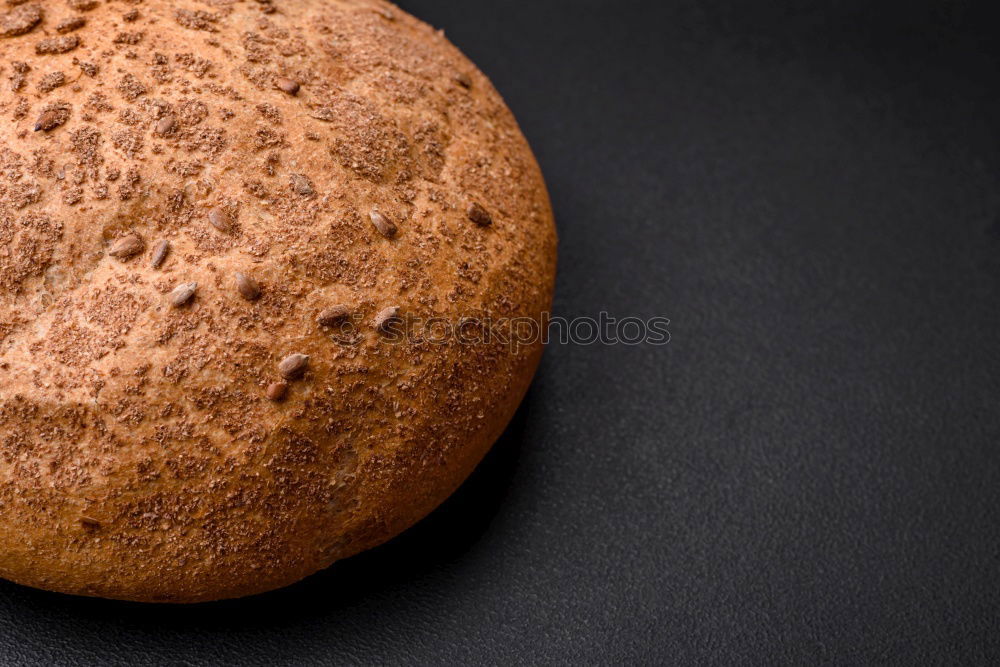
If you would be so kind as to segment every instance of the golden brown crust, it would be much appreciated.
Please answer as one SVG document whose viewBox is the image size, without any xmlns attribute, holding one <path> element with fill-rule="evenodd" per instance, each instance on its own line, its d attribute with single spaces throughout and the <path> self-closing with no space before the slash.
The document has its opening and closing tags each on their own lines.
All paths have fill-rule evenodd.
<svg viewBox="0 0 1000 667">
<path fill-rule="evenodd" d="M 0 5 L 0 497 L 0 576 L 56 591 L 134 600 L 188 602 L 246 595 L 285 585 L 397 534 L 433 509 L 460 484 L 500 434 L 528 386 L 541 352 L 540 344 L 512 348 L 499 338 L 478 346 L 417 340 L 388 344 L 388 308 L 410 318 L 538 318 L 550 303 L 555 267 L 556 235 L 541 173 L 513 118 L 490 83 L 439 33 L 381 0 L 320 0 L 109 3 L 86 0 Z M 359 325 L 355 345 L 336 338 L 330 308 L 343 309 Z M 294 354 L 309 358 L 282 390 L 281 364 Z M 196 285 L 181 303 L 172 302 L 175 287 Z"/>
</svg>

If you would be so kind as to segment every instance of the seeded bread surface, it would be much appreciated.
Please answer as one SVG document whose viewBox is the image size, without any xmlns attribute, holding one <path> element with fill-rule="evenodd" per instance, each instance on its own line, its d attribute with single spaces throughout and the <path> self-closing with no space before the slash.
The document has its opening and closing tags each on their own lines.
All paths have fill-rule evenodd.
<svg viewBox="0 0 1000 667">
<path fill-rule="evenodd" d="M 283 586 L 400 533 L 438 505 L 464 480 L 508 423 L 537 366 L 542 345 L 510 346 L 500 337 L 474 345 L 418 339 L 388 344 L 387 331 L 398 318 L 538 318 L 551 305 L 557 238 L 543 178 L 516 122 L 491 84 L 441 34 L 388 3 L 372 0 L 192 1 L 0 0 L 0 576 L 28 585 L 76 594 L 145 601 L 191 602 L 247 595 Z M 354 345 L 334 335 L 346 317 L 357 324 Z"/>
</svg>

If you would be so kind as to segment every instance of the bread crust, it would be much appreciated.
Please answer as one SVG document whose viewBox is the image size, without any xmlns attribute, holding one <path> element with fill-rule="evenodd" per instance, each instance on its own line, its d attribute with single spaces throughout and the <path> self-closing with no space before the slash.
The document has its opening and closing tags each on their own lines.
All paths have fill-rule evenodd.
<svg viewBox="0 0 1000 667">
<path fill-rule="evenodd" d="M 0 408 L 0 577 L 54 591 L 139 601 L 192 602 L 242 596 L 281 587 L 392 537 L 422 518 L 458 487 L 504 429 L 531 382 L 542 344 L 511 345 L 500 337 L 475 344 L 408 337 L 393 344 L 385 311 L 413 320 L 539 318 L 551 305 L 557 237 L 544 180 L 517 123 L 492 85 L 441 33 L 381 0 L 319 0 L 108 3 L 31 1 L 0 6 Z M 330 309 L 347 310 L 356 327 L 348 343 L 331 326 Z"/>
</svg>

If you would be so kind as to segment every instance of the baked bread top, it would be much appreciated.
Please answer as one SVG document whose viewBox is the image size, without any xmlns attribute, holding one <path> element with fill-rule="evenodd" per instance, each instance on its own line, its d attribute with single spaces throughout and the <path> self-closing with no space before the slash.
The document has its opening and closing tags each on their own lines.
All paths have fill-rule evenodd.
<svg viewBox="0 0 1000 667">
<path fill-rule="evenodd" d="M 430 317 L 449 326 L 538 317 L 551 306 L 557 240 L 543 177 L 514 119 L 488 80 L 439 33 L 390 4 L 376 0 L 252 0 L 108 2 L 100 0 L 0 0 L 0 454 L 0 577 L 57 591 L 134 600 L 187 602 L 239 596 L 277 588 L 395 535 L 429 512 L 458 486 L 501 433 L 531 381 L 542 344 L 513 345 L 501 335 L 462 341 L 425 326 Z"/>
</svg>

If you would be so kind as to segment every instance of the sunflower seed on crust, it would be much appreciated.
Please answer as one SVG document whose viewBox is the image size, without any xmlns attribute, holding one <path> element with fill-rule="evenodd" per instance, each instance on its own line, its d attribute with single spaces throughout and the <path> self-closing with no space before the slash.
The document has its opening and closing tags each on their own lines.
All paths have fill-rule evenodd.
<svg viewBox="0 0 1000 667">
<path fill-rule="evenodd" d="M 109 249 L 108 254 L 122 261 L 125 261 L 142 252 L 144 246 L 142 241 L 136 234 L 131 234 L 117 240 Z"/>
<path fill-rule="evenodd" d="M 230 215 L 225 210 L 220 207 L 213 207 L 208 214 L 208 219 L 211 225 L 221 232 L 226 233 L 231 232 L 233 223 Z"/>
<path fill-rule="evenodd" d="M 154 245 L 151 260 L 151 264 L 152 268 L 157 269 L 163 264 L 170 250 L 170 242 L 164 239 L 159 241 Z"/>
<path fill-rule="evenodd" d="M 189 283 L 183 283 L 177 286 L 171 293 L 169 298 L 174 307 L 181 307 L 192 301 L 198 286 L 198 282 L 191 282 Z"/>
<path fill-rule="evenodd" d="M 370 213 L 370 217 L 371 221 L 379 233 L 383 236 L 390 239 L 394 238 L 398 231 L 396 225 L 378 211 L 373 209 Z"/>
<path fill-rule="evenodd" d="M 269 384 L 266 390 L 266 395 L 268 399 L 274 402 L 280 402 L 286 397 L 289 387 L 288 383 L 283 381 L 282 381 Z"/>
<path fill-rule="evenodd" d="M 389 325 L 393 322 L 398 320 L 399 316 L 399 307 L 395 306 L 391 306 L 384 309 L 378 313 L 374 321 L 374 325 L 376 329 L 382 332 L 387 332 Z"/>
<path fill-rule="evenodd" d="M 292 380 L 299 379 L 305 372 L 308 366 L 309 356 L 296 353 L 286 357 L 279 363 L 278 368 L 280 374 L 287 380 Z"/>
<path fill-rule="evenodd" d="M 235 279 L 237 290 L 244 299 L 251 301 L 258 299 L 261 295 L 261 290 L 259 284 L 254 280 L 241 272 L 235 272 Z"/>
</svg>

